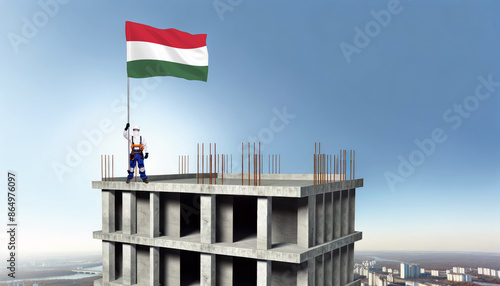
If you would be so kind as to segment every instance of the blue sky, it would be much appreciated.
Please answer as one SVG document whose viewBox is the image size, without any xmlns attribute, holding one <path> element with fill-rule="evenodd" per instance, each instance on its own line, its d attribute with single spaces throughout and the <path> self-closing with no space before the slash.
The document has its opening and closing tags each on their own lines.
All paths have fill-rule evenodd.
<svg viewBox="0 0 500 286">
<path fill-rule="evenodd" d="M 196 154 L 196 142 L 217 142 L 219 151 L 237 155 L 240 144 L 265 133 L 277 111 L 293 115 L 283 129 L 263 138 L 265 153 L 281 153 L 283 173 L 311 173 L 314 142 L 322 142 L 322 150 L 335 154 L 341 149 L 356 149 L 356 176 L 365 178 L 365 187 L 358 190 L 356 212 L 357 229 L 364 232 L 364 239 L 355 247 L 365 250 L 435 250 L 500 252 L 499 207 L 500 109 L 499 20 L 500 5 L 498 1 L 302 1 L 277 3 L 266 1 L 119 1 L 40 1 L 22 2 L 9 0 L 0 2 L 0 49 L 3 53 L 0 83 L 3 158 L 2 171 L 15 170 L 19 176 L 20 255 L 98 251 L 101 245 L 91 237 L 92 231 L 101 229 L 100 192 L 91 188 L 91 181 L 99 179 L 100 154 L 116 155 L 115 175 L 125 175 L 127 142 L 120 135 L 126 121 L 123 110 L 126 91 L 125 21 L 133 21 L 161 28 L 175 28 L 191 33 L 206 33 L 209 53 L 208 83 L 171 78 L 144 80 L 131 79 L 131 124 L 139 123 L 150 144 L 150 157 L 146 162 L 147 173 L 152 174 L 177 173 L 177 154 Z M 420 150 L 415 140 L 436 145 L 426 154 Z M 402 158 L 414 167 L 412 172 L 398 171 Z M 79 148 L 85 152 L 77 161 L 70 155 Z M 342 45 L 355 52 L 345 55 Z M 66 166 L 57 173 L 54 166 Z M 7 212 L 3 203 L 0 212 Z"/>
</svg>

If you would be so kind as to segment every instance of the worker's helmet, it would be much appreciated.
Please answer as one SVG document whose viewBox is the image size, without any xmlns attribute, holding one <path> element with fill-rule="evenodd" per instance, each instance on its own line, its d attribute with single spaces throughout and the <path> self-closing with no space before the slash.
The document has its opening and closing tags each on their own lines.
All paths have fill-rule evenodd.
<svg viewBox="0 0 500 286">
<path fill-rule="evenodd" d="M 132 130 L 136 130 L 140 131 L 140 127 L 137 125 L 135 125 Z"/>
</svg>

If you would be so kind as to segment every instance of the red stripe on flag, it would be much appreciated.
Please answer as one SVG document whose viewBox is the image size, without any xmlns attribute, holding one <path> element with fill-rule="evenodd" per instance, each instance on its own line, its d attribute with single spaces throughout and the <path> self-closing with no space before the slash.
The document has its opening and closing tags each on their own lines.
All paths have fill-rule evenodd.
<svg viewBox="0 0 500 286">
<path fill-rule="evenodd" d="M 174 29 L 159 29 L 149 26 L 133 22 L 126 21 L 126 41 L 138 41 L 149 42 L 163 45 L 176 48 L 189 49 L 198 48 L 206 46 L 206 34 L 198 34 L 194 35 Z"/>
</svg>

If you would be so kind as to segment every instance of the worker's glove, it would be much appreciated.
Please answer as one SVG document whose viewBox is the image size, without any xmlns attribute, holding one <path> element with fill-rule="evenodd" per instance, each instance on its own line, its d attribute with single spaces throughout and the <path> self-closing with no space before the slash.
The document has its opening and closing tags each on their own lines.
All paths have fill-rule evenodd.
<svg viewBox="0 0 500 286">
<path fill-rule="evenodd" d="M 150 153 L 146 153 L 144 158 L 147 159 L 149 154 Z"/>
<path fill-rule="evenodd" d="M 130 126 L 130 125 L 131 124 L 127 123 L 124 130 L 127 131 Z"/>
</svg>

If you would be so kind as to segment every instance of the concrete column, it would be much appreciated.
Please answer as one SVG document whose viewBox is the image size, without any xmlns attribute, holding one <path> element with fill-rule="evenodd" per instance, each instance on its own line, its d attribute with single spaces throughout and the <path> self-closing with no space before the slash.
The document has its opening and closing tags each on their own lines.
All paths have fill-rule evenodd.
<svg viewBox="0 0 500 286">
<path fill-rule="evenodd" d="M 333 269 L 332 252 L 326 252 L 323 257 L 324 277 L 324 285 L 327 286 L 333 286 Z"/>
<path fill-rule="evenodd" d="M 315 218 L 316 232 L 316 236 L 315 241 L 316 245 L 323 244 L 324 242 L 324 227 L 325 223 L 324 216 L 324 194 L 318 194 L 320 195 L 316 195 L 316 207 Z"/>
<path fill-rule="evenodd" d="M 200 285 L 203 286 L 212 286 L 216 285 L 216 271 L 215 256 L 216 255 L 212 254 L 201 253 L 200 256 Z"/>
<path fill-rule="evenodd" d="M 123 225 L 123 233 L 128 235 L 137 233 L 137 212 L 136 191 L 123 191 L 122 196 L 123 207 L 122 208 L 123 217 L 122 221 Z"/>
<path fill-rule="evenodd" d="M 162 257 L 163 264 L 161 266 L 160 273 L 162 273 L 162 281 L 159 282 L 163 285 L 174 286 L 180 286 L 181 284 L 180 277 L 181 279 L 180 255 L 180 251 L 173 249 L 161 248 L 160 254 Z"/>
<path fill-rule="evenodd" d="M 341 265 L 340 269 L 341 271 L 340 275 L 341 285 L 345 285 L 348 283 L 348 279 L 349 273 L 348 275 L 349 270 L 348 263 L 348 248 L 349 247 L 345 246 L 340 249 L 341 255 L 340 263 Z"/>
<path fill-rule="evenodd" d="M 217 264 L 216 267 L 216 281 L 218 286 L 233 286 L 233 257 L 229 256 L 217 256 L 216 259 Z"/>
<path fill-rule="evenodd" d="M 149 226 L 150 224 L 149 232 L 149 236 L 153 238 L 159 236 L 159 193 L 157 192 L 151 192 L 149 201 L 150 203 L 150 207 L 149 211 L 150 219 Z"/>
<path fill-rule="evenodd" d="M 257 286 L 271 286 L 272 277 L 271 266 L 271 261 L 258 260 L 257 263 Z"/>
<path fill-rule="evenodd" d="M 216 227 L 215 222 L 216 224 L 215 218 L 216 208 L 215 195 L 200 195 L 200 210 L 201 222 L 200 229 L 201 243 L 206 243 L 211 244 L 216 242 Z"/>
<path fill-rule="evenodd" d="M 160 252 L 158 247 L 150 247 L 150 257 L 149 255 L 150 261 L 150 277 L 149 282 L 150 280 L 150 286 L 159 286 L 160 282 L 159 281 L 160 271 L 160 267 L 159 254 Z"/>
<path fill-rule="evenodd" d="M 233 196 L 216 196 L 216 210 L 217 208 L 216 217 L 216 238 L 218 242 L 227 242 L 231 243 L 234 242 L 234 213 Z"/>
<path fill-rule="evenodd" d="M 271 249 L 272 247 L 272 197 L 258 197 L 257 200 L 257 249 Z"/>
<path fill-rule="evenodd" d="M 115 190 L 102 190 L 102 232 L 105 233 L 116 232 L 115 219 L 115 212 L 116 214 L 115 205 Z"/>
<path fill-rule="evenodd" d="M 356 190 L 354 189 L 350 189 L 349 192 L 349 234 L 354 233 L 355 229 L 355 196 Z"/>
<path fill-rule="evenodd" d="M 324 231 L 325 233 L 325 242 L 328 242 L 333 240 L 333 197 L 332 193 L 326 193 L 324 197 L 325 221 Z"/>
<path fill-rule="evenodd" d="M 314 246 L 315 240 L 315 217 L 316 199 L 316 195 L 300 198 L 298 201 L 297 229 L 297 244 L 302 247 L 307 248 Z"/>
<path fill-rule="evenodd" d="M 332 264 L 333 270 L 332 274 L 333 282 L 333 286 L 340 286 L 341 284 L 341 260 L 340 249 L 336 249 L 332 251 Z"/>
<path fill-rule="evenodd" d="M 123 277 L 122 281 L 124 285 L 131 285 L 137 283 L 137 252 L 136 245 L 132 244 L 123 244 Z"/>
<path fill-rule="evenodd" d="M 333 193 L 333 239 L 337 239 L 341 237 L 341 193 L 342 192 L 338 191 Z"/>
<path fill-rule="evenodd" d="M 116 280 L 115 274 L 116 270 L 115 255 L 116 255 L 115 248 L 115 243 L 113 242 L 106 241 L 102 241 L 102 256 L 103 278 L 103 282 L 111 282 L 115 280 Z"/>
<path fill-rule="evenodd" d="M 354 243 L 352 243 L 348 245 L 348 283 L 353 282 L 354 280 L 354 271 L 353 273 L 354 267 Z"/>
<path fill-rule="evenodd" d="M 315 263 L 315 285 L 318 286 L 324 286 L 324 280 L 325 282 L 324 275 L 324 270 L 323 259 L 323 255 L 320 255 L 315 258 L 316 262 Z"/>
<path fill-rule="evenodd" d="M 162 223 L 164 231 L 164 235 L 169 236 L 175 237 L 179 238 L 181 233 L 181 212 L 180 193 L 163 193 L 162 196 L 164 199 L 162 202 L 163 206 L 163 210 L 161 210 L 163 219 L 163 223 Z"/>
<path fill-rule="evenodd" d="M 349 205 L 348 190 L 345 190 L 341 191 L 341 236 L 343 237 L 348 235 L 349 233 Z"/>
<path fill-rule="evenodd" d="M 313 258 L 301 264 L 301 266 L 297 271 L 297 286 L 303 286 L 316 285 L 315 282 L 315 258 Z"/>
</svg>

